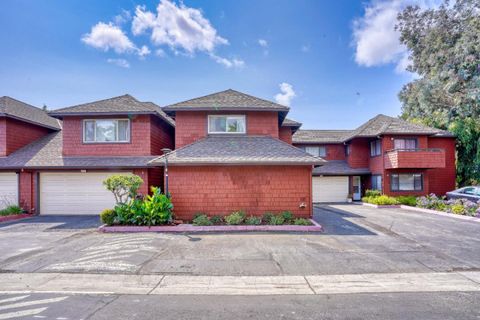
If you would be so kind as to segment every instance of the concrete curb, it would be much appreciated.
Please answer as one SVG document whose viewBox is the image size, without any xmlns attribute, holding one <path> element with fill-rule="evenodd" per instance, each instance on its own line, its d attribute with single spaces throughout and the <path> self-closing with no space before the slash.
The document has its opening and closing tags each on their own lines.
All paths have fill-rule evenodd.
<svg viewBox="0 0 480 320">
<path fill-rule="evenodd" d="M 480 272 L 465 271 L 461 272 L 396 273 L 353 274 L 278 276 L 198 276 L 182 275 L 94 274 L 56 273 L 0 273 L 1 293 L 36 293 L 83 294 L 120 294 L 143 295 L 312 295 L 362 293 L 430 292 L 461 292 L 465 291 L 480 292 Z"/>
<path fill-rule="evenodd" d="M 476 222 L 480 223 L 480 218 L 468 216 L 454 214 L 435 210 L 416 207 L 409 206 L 405 205 L 401 205 L 400 207 L 407 210 L 419 212 L 426 213 L 434 214 L 457 219 Z"/>
<path fill-rule="evenodd" d="M 361 205 L 375 208 L 401 208 L 401 205 L 378 205 L 367 203 L 362 202 Z"/>
<path fill-rule="evenodd" d="M 150 227 L 146 226 L 109 226 L 103 225 L 98 228 L 98 231 L 108 233 L 124 233 L 147 232 L 170 232 L 174 233 L 195 232 L 243 232 L 247 231 L 254 232 L 319 232 L 323 231 L 323 227 L 312 219 L 308 219 L 314 224 L 310 226 L 284 225 L 232 225 L 210 226 L 195 226 L 191 224 L 182 224 L 174 226 L 154 226 Z"/>
<path fill-rule="evenodd" d="M 30 218 L 34 216 L 35 215 L 29 214 L 18 214 L 14 215 L 2 216 L 0 218 L 0 223 L 12 221 L 24 219 Z"/>
</svg>

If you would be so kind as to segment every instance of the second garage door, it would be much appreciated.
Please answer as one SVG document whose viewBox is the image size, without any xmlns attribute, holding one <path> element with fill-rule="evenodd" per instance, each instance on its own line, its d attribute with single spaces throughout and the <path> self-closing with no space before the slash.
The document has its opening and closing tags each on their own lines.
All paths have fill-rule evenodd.
<svg viewBox="0 0 480 320">
<path fill-rule="evenodd" d="M 109 176 L 115 174 L 127 174 L 127 172 L 90 172 L 86 173 L 76 172 L 50 172 L 40 174 L 40 214 L 47 214 L 78 215 L 99 214 L 103 210 L 109 208 L 113 208 L 115 204 L 115 200 L 113 195 L 110 191 L 106 190 L 102 183 Z"/>
<path fill-rule="evenodd" d="M 5 208 L 10 205 L 18 205 L 18 175 L 14 172 L 0 172 L 0 210 Z"/>
<path fill-rule="evenodd" d="M 348 177 L 344 176 L 327 176 L 325 177 L 313 177 L 312 186 L 313 202 L 317 203 L 326 202 L 346 202 L 348 196 L 349 186 Z"/>
</svg>

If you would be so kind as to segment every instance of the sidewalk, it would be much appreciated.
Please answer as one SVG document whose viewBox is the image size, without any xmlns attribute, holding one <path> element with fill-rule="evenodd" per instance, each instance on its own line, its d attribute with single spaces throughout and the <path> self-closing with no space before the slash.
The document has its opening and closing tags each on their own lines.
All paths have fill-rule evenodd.
<svg viewBox="0 0 480 320">
<path fill-rule="evenodd" d="M 312 295 L 362 293 L 428 292 L 480 291 L 480 272 L 454 272 L 450 273 L 398 273 L 298 276 L 252 276 L 246 277 L 224 276 L 189 276 L 167 275 L 135 275 L 101 274 L 34 273 L 6 273 L 0 274 L 0 293 L 31 293 L 36 292 L 70 294 L 127 294 L 150 295 Z"/>
</svg>

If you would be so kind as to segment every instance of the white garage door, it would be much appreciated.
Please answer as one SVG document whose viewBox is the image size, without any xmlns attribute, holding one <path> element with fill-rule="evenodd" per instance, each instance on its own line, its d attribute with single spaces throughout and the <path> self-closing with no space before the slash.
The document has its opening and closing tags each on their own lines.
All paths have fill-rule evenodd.
<svg viewBox="0 0 480 320">
<path fill-rule="evenodd" d="M 10 205 L 18 205 L 18 175 L 14 172 L 10 172 L 6 173 L 4 172 L 0 172 L 0 209 L 4 209 L 6 207 Z"/>
<path fill-rule="evenodd" d="M 329 176 L 325 177 L 313 177 L 312 186 L 313 202 L 345 202 L 347 201 L 349 185 L 348 181 L 348 177 L 342 176 Z"/>
<path fill-rule="evenodd" d="M 108 176 L 121 173 L 118 172 L 89 172 L 87 173 L 75 172 L 40 173 L 40 214 L 60 214 L 65 215 L 100 214 L 101 211 L 108 208 L 113 208 L 115 204 L 114 196 L 110 191 L 106 190 L 102 183 Z"/>
</svg>

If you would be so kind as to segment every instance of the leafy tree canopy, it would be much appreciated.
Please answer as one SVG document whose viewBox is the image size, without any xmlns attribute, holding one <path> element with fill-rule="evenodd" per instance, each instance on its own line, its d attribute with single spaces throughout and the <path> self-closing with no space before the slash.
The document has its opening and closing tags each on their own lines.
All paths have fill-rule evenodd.
<svg viewBox="0 0 480 320">
<path fill-rule="evenodd" d="M 417 6 L 409 6 L 399 14 L 397 28 L 400 33 L 400 40 L 409 49 L 410 71 L 417 74 L 418 78 L 404 86 L 399 95 L 402 105 L 402 118 L 449 130 L 457 135 L 457 180 L 460 185 L 478 183 L 480 179 L 480 0 L 458 0 L 452 4 L 446 0 L 439 8 L 423 10 Z"/>
</svg>

